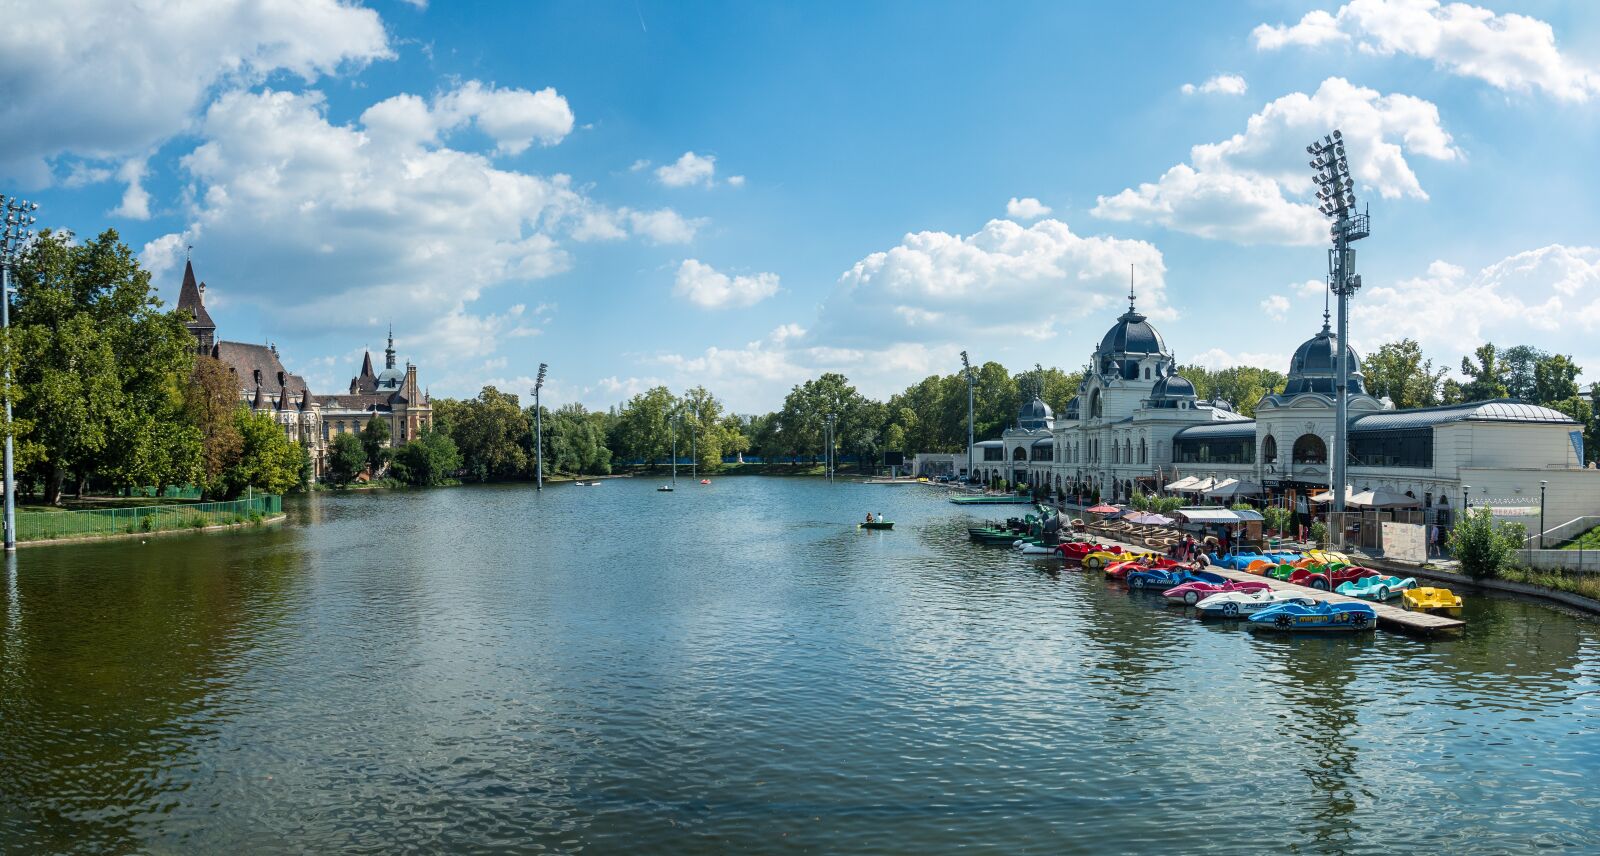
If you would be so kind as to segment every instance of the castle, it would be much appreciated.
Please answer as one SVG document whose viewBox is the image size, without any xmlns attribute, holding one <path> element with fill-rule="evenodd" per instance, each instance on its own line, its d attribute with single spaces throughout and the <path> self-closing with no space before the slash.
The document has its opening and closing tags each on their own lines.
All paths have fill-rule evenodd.
<svg viewBox="0 0 1600 856">
<path fill-rule="evenodd" d="M 191 262 L 186 262 L 177 308 L 188 314 L 187 327 L 196 340 L 196 354 L 212 357 L 226 365 L 237 380 L 240 401 L 254 413 L 272 416 L 288 437 L 309 450 L 315 479 L 320 479 L 326 471 L 329 449 L 336 434 L 359 432 L 373 417 L 388 421 L 391 447 L 401 445 L 433 425 L 430 397 L 419 387 L 416 366 L 408 362 L 403 371 L 397 367 L 392 328 L 389 334 L 383 372 L 375 374 L 370 353 L 365 353 L 360 373 L 350 381 L 348 393 L 320 395 L 312 393 L 304 378 L 285 369 L 275 346 L 216 340 L 216 326 L 204 304 L 206 285 L 196 280 Z"/>
</svg>

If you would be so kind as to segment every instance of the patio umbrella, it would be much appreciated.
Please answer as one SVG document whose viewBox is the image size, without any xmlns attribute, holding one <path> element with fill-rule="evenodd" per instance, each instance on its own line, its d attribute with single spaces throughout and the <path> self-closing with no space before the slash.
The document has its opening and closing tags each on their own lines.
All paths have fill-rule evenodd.
<svg viewBox="0 0 1600 856">
<path fill-rule="evenodd" d="M 1118 507 L 1103 503 L 1086 509 L 1086 513 L 1105 514 L 1113 514 L 1121 511 Z"/>
<path fill-rule="evenodd" d="M 1202 480 L 1199 480 L 1184 490 L 1192 492 L 1197 492 L 1202 493 L 1215 487 L 1217 483 L 1213 478 L 1207 478 Z"/>
<path fill-rule="evenodd" d="M 1218 483 L 1210 489 L 1204 492 L 1207 497 L 1227 498 L 1251 496 L 1259 495 L 1262 491 L 1261 485 L 1253 482 L 1247 482 L 1229 478 Z"/>
<path fill-rule="evenodd" d="M 1329 489 L 1313 495 L 1308 498 L 1311 503 L 1324 504 L 1332 502 L 1334 498 L 1334 493 Z M 1351 488 L 1347 486 L 1345 490 L 1346 505 L 1350 504 L 1353 494 Z"/>
<path fill-rule="evenodd" d="M 1382 488 L 1367 490 L 1347 498 L 1347 504 L 1374 509 L 1415 507 L 1421 505 L 1416 498 Z"/>
<path fill-rule="evenodd" d="M 1170 491 L 1178 491 L 1191 489 L 1198 480 L 1195 476 L 1186 477 L 1165 485 L 1164 489 Z"/>
<path fill-rule="evenodd" d="M 1164 515 L 1153 513 L 1144 513 L 1123 518 L 1130 522 L 1145 525 L 1164 525 L 1172 523 L 1173 519 Z"/>
</svg>

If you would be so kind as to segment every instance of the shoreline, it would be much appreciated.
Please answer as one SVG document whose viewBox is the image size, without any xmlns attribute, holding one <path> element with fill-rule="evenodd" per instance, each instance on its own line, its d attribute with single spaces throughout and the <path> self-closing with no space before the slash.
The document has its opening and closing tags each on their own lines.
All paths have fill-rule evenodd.
<svg viewBox="0 0 1600 856">
<path fill-rule="evenodd" d="M 256 522 L 248 520 L 236 523 L 215 524 L 202 527 L 169 528 L 160 530 L 127 532 L 101 535 L 84 535 L 53 539 L 37 539 L 17 542 L 17 547 L 70 545 L 172 535 L 202 533 L 280 524 L 287 519 L 287 514 L 281 512 Z"/>
</svg>

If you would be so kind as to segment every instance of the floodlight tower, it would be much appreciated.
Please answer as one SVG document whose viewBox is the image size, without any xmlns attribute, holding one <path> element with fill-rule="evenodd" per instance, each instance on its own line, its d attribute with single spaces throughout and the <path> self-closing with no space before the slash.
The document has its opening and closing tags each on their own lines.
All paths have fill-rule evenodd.
<svg viewBox="0 0 1600 856">
<path fill-rule="evenodd" d="M 963 365 L 963 372 L 968 388 L 968 456 L 967 481 L 969 482 L 973 479 L 974 471 L 973 448 L 974 440 L 974 386 L 975 380 L 967 351 L 963 350 L 960 354 Z"/>
<path fill-rule="evenodd" d="M 1361 286 L 1361 277 L 1355 273 L 1355 254 L 1349 244 L 1370 235 L 1369 214 L 1355 211 L 1356 201 L 1341 131 L 1336 130 L 1306 147 L 1313 158 L 1309 163 L 1319 188 L 1320 212 L 1333 221 L 1330 230 L 1333 246 L 1328 255 L 1328 285 L 1337 298 L 1336 417 L 1330 484 L 1335 512 L 1345 512 L 1345 486 L 1348 454 L 1347 402 L 1350 367 L 1348 363 L 1348 300 Z"/>
<path fill-rule="evenodd" d="M 542 491 L 542 418 L 540 402 L 540 395 L 547 371 L 547 364 L 540 363 L 532 391 L 535 403 L 536 440 L 535 447 L 536 475 L 536 490 Z"/>
<path fill-rule="evenodd" d="M 10 281 L 11 269 L 23 248 L 35 235 L 30 227 L 36 222 L 37 204 L 12 196 L 0 195 L 0 325 L 9 328 L 9 305 L 13 290 Z M 9 358 L 4 367 L 5 394 L 4 415 L 7 432 L 4 442 L 4 475 L 3 488 L 4 528 L 3 543 L 6 552 L 14 552 L 16 548 L 14 442 L 10 432 L 12 425 L 12 402 L 9 387 Z"/>
</svg>

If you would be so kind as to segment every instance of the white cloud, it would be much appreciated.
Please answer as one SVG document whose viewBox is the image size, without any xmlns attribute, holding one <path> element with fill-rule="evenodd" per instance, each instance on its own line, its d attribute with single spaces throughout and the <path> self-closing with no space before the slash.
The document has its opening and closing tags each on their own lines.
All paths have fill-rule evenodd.
<svg viewBox="0 0 1600 856">
<path fill-rule="evenodd" d="M 535 141 L 547 146 L 556 144 L 573 131 L 574 115 L 565 98 L 549 87 L 534 92 L 523 89 L 486 87 L 475 79 L 436 99 L 433 110 L 442 128 L 453 128 L 471 121 L 481 130 L 495 140 L 499 152 L 515 155 L 525 150 Z"/>
<path fill-rule="evenodd" d="M 1282 372 L 1286 370 L 1290 360 L 1290 355 L 1268 352 L 1232 352 L 1219 348 L 1212 348 L 1197 354 L 1191 359 L 1181 361 L 1187 364 L 1199 365 L 1210 370 L 1220 370 L 1226 368 L 1248 366 Z"/>
<path fill-rule="evenodd" d="M 1600 248 L 1553 245 L 1509 256 L 1474 273 L 1445 261 L 1434 261 L 1423 275 L 1388 285 L 1364 288 L 1351 303 L 1353 344 L 1366 349 L 1405 337 L 1419 341 L 1427 352 L 1444 357 L 1442 364 L 1450 364 L 1486 340 L 1504 346 L 1531 343 L 1552 351 L 1573 354 L 1581 366 L 1600 367 L 1600 346 L 1594 345 L 1596 331 L 1600 329 Z"/>
<path fill-rule="evenodd" d="M 1235 74 L 1218 74 L 1198 85 L 1187 83 L 1180 88 L 1185 95 L 1204 94 L 1244 95 L 1248 88 L 1247 83 L 1242 76 Z"/>
<path fill-rule="evenodd" d="M 1428 198 L 1405 155 L 1448 161 L 1461 157 L 1432 102 L 1402 94 L 1385 95 L 1336 77 L 1325 79 L 1314 94 L 1292 93 L 1272 101 L 1248 120 L 1245 131 L 1218 143 L 1192 146 L 1189 161 L 1172 167 L 1157 181 L 1098 198 L 1092 213 L 1108 220 L 1152 223 L 1188 233 L 1242 243 L 1315 244 L 1325 241 L 1326 226 L 1309 200 L 1314 189 L 1304 154 L 1305 145 L 1334 126 L 1342 129 L 1348 146 L 1351 171 L 1362 192 L 1375 190 L 1382 197 Z"/>
<path fill-rule="evenodd" d="M 656 244 L 681 244 L 691 242 L 699 228 L 705 224 L 704 218 L 685 218 L 669 208 L 649 212 L 627 211 L 627 217 L 634 233 L 644 237 L 649 241 Z"/>
<path fill-rule="evenodd" d="M 1478 79 L 1502 91 L 1526 92 L 1536 89 L 1561 100 L 1583 102 L 1600 93 L 1600 71 L 1563 54 L 1557 46 L 1553 29 L 1546 21 L 1514 13 L 1498 14 L 1489 9 L 1464 3 L 1441 4 L 1435 0 L 1354 0 L 1331 15 L 1321 10 L 1310 12 L 1294 25 L 1259 25 L 1251 34 L 1257 48 L 1264 50 L 1352 41 L 1364 52 L 1385 56 L 1402 54 L 1432 61 L 1436 67 L 1457 75 Z"/>
<path fill-rule="evenodd" d="M 1271 319 L 1281 321 L 1285 319 L 1290 308 L 1290 301 L 1282 295 L 1271 295 L 1261 301 L 1260 306 L 1263 312 Z"/>
<path fill-rule="evenodd" d="M 729 186 L 736 187 L 744 187 L 747 178 L 743 175 L 732 175 L 725 181 Z"/>
<path fill-rule="evenodd" d="M 138 220 L 144 220 L 150 218 L 149 195 L 142 185 L 143 180 L 147 173 L 147 161 L 143 158 L 128 159 L 118 171 L 117 177 L 127 185 L 120 204 L 109 213 L 113 215 Z"/>
<path fill-rule="evenodd" d="M 714 183 L 715 163 L 716 159 L 714 155 L 700 156 L 691 151 L 683 154 L 675 163 L 658 167 L 655 172 L 658 180 L 664 185 L 670 187 L 682 187 L 697 184 L 702 184 L 709 187 Z"/>
<path fill-rule="evenodd" d="M 1272 26 L 1265 24 L 1257 26 L 1250 36 L 1259 50 L 1275 50 L 1290 46 L 1312 47 L 1336 41 L 1347 41 L 1350 37 L 1343 32 L 1334 16 L 1323 10 L 1310 11 L 1295 25 Z"/>
<path fill-rule="evenodd" d="M 655 240 L 694 229 L 674 213 L 606 210 L 576 191 L 566 175 L 542 176 L 498 168 L 487 156 L 441 145 L 427 131 L 438 126 L 422 99 L 399 95 L 369 109 L 360 123 L 337 125 L 327 121 L 322 94 L 267 91 L 225 93 L 210 108 L 196 131 L 203 142 L 179 162 L 192 186 L 186 229 L 148 242 L 142 256 L 162 284 L 171 288 L 186 245 L 195 244 L 216 297 L 264 319 L 262 327 L 297 330 L 303 337 L 346 332 L 381 306 L 384 318 L 413 336 L 437 383 L 445 381 L 467 361 L 487 359 L 504 339 L 536 334 L 537 324 L 520 303 L 500 312 L 477 312 L 472 305 L 489 288 L 519 287 L 570 268 L 571 259 L 559 240 L 594 224 L 622 220 L 628 231 Z M 523 140 L 524 127 L 504 139 Z"/>
<path fill-rule="evenodd" d="M 1308 279 L 1300 283 L 1291 286 L 1294 292 L 1303 297 L 1314 297 L 1321 298 L 1327 290 L 1327 282 L 1322 279 Z"/>
<path fill-rule="evenodd" d="M 356 66 L 393 56 L 378 13 L 334 0 L 265 1 L 215 0 L 200 10 L 184 4 L 136 4 L 118 0 L 83 0 L 71 3 L 30 4 L 26 10 L 11 9 L 0 32 L 0 91 L 0 173 L 39 186 L 52 181 L 48 160 L 68 153 L 101 160 L 140 156 L 189 127 L 203 102 L 217 86 L 254 84 L 281 70 L 309 82 L 348 65 Z"/>
<path fill-rule="evenodd" d="M 1015 220 L 1024 221 L 1034 220 L 1052 214 L 1052 209 L 1033 197 L 1012 197 L 1008 202 L 1006 208 L 1007 217 Z"/>
<path fill-rule="evenodd" d="M 779 288 L 779 276 L 773 273 L 729 276 L 695 259 L 686 259 L 681 264 L 676 275 L 673 293 L 703 308 L 715 309 L 748 307 L 776 294 Z"/>
</svg>

